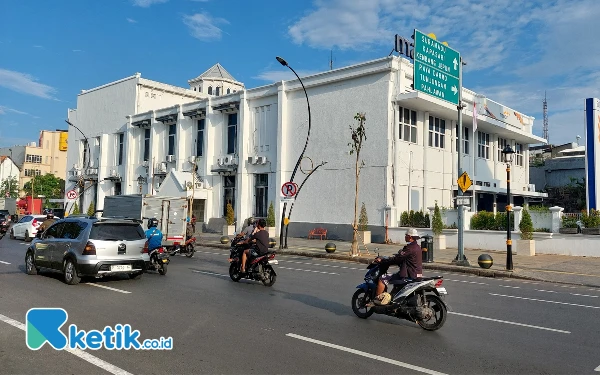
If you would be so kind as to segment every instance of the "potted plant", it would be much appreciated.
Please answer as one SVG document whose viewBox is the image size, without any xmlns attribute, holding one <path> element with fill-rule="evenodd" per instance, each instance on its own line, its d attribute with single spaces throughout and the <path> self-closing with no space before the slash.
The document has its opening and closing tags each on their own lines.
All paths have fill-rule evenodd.
<svg viewBox="0 0 600 375">
<path fill-rule="evenodd" d="M 359 237 L 359 241 L 366 245 L 371 243 L 371 231 L 368 230 L 368 219 L 366 207 L 363 201 L 362 205 L 359 218 L 358 233 Z"/>
<path fill-rule="evenodd" d="M 228 236 L 234 235 L 235 233 L 235 226 L 234 224 L 235 220 L 234 211 L 232 206 L 229 202 L 226 207 L 226 216 L 225 218 L 227 225 L 223 226 L 223 235 Z"/>
<path fill-rule="evenodd" d="M 266 221 L 268 233 L 269 233 L 269 237 L 276 237 L 276 236 L 275 216 L 273 202 L 271 202 L 268 209 Z"/>
<path fill-rule="evenodd" d="M 519 253 L 524 255 L 535 256 L 535 242 L 533 239 L 533 233 L 534 229 L 532 220 L 528 210 L 527 209 L 523 209 L 522 219 L 519 225 L 520 235 L 521 239 L 517 241 L 517 249 Z"/>
<path fill-rule="evenodd" d="M 441 211 L 436 201 L 435 203 L 432 221 L 432 231 L 434 235 L 434 250 L 441 250 L 446 249 L 446 236 L 442 234 L 444 226 L 441 215 Z"/>
<path fill-rule="evenodd" d="M 577 234 L 578 232 L 578 226 L 577 221 L 576 219 L 572 217 L 563 216 L 561 220 L 562 222 L 561 228 L 559 228 L 559 233 L 564 234 Z"/>
<path fill-rule="evenodd" d="M 582 229 L 582 233 L 585 234 L 597 235 L 600 234 L 600 211 L 594 210 L 596 209 L 591 209 L 588 215 L 588 213 L 584 211 L 581 220 L 583 222 L 584 228 Z"/>
</svg>

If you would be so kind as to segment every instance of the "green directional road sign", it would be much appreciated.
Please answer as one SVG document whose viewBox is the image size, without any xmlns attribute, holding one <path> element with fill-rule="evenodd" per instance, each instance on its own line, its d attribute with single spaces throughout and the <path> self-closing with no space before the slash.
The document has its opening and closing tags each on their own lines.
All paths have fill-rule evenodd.
<svg viewBox="0 0 600 375">
<path fill-rule="evenodd" d="M 414 38 L 414 89 L 457 105 L 459 104 L 459 97 L 460 83 L 459 79 L 461 64 L 460 54 L 456 51 L 415 29 Z"/>
</svg>

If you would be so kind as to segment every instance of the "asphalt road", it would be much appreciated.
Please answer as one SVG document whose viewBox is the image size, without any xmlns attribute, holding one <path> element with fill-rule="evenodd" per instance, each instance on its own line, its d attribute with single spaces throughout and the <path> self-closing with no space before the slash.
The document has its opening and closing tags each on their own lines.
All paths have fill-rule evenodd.
<svg viewBox="0 0 600 375">
<path fill-rule="evenodd" d="M 278 281 L 270 288 L 254 282 L 233 283 L 228 276 L 227 251 L 200 247 L 194 258 L 173 257 L 166 276 L 150 273 L 137 280 L 118 278 L 84 281 L 75 287 L 64 284 L 60 275 L 46 272 L 34 277 L 24 274 L 24 255 L 27 244 L 6 238 L 0 241 L 0 374 L 7 374 L 307 374 L 363 374 L 367 373 L 440 374 L 593 374 L 600 370 L 600 355 L 597 350 L 600 334 L 597 323 L 600 318 L 600 289 L 442 273 L 451 310 L 444 328 L 435 332 L 426 332 L 413 323 L 377 315 L 365 320 L 355 317 L 349 305 L 356 285 L 362 282 L 365 270 L 363 264 L 278 255 Z M 87 350 L 83 352 L 57 351 L 46 345 L 36 352 L 26 347 L 24 326 L 26 312 L 32 307 L 62 307 L 69 313 L 67 325 L 75 323 L 79 329 L 98 329 L 128 323 L 145 338 L 173 337 L 173 349 L 169 351 L 133 350 Z"/>
</svg>

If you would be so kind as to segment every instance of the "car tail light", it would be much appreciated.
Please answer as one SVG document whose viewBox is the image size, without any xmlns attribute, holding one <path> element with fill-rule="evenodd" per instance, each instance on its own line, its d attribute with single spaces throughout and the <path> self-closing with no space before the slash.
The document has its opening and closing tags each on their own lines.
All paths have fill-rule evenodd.
<svg viewBox="0 0 600 375">
<path fill-rule="evenodd" d="M 443 282 L 443 279 L 437 279 L 435 285 L 436 288 L 441 287 Z"/>
<path fill-rule="evenodd" d="M 146 241 L 143 248 L 142 253 L 148 253 L 149 251 L 148 245 L 148 241 Z"/>
<path fill-rule="evenodd" d="M 95 245 L 91 242 L 88 241 L 82 253 L 82 255 L 96 255 L 96 250 Z"/>
<path fill-rule="evenodd" d="M 33 219 L 32 224 L 35 228 L 36 227 L 40 225 L 39 224 L 37 220 L 35 219 Z"/>
</svg>

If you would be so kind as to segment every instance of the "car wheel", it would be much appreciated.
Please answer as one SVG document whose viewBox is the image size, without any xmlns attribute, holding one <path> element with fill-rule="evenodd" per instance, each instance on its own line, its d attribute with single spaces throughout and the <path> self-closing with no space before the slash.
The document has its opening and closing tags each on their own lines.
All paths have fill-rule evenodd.
<svg viewBox="0 0 600 375">
<path fill-rule="evenodd" d="M 26 230 L 24 238 L 25 242 L 29 242 L 33 239 L 29 236 L 29 232 L 27 231 Z"/>
<path fill-rule="evenodd" d="M 12 228 L 11 227 L 10 234 L 10 239 L 14 240 L 17 238 L 14 236 L 14 232 Z"/>
<path fill-rule="evenodd" d="M 39 270 L 35 265 L 34 257 L 32 251 L 28 251 L 25 259 L 26 273 L 29 275 L 37 275 L 37 274 Z"/>
<path fill-rule="evenodd" d="M 75 264 L 71 259 L 67 259 L 64 263 L 64 270 L 63 268 L 64 276 L 64 280 L 66 284 L 71 285 L 75 285 L 79 283 L 80 282 L 80 278 L 77 274 L 77 272 Z"/>
</svg>

